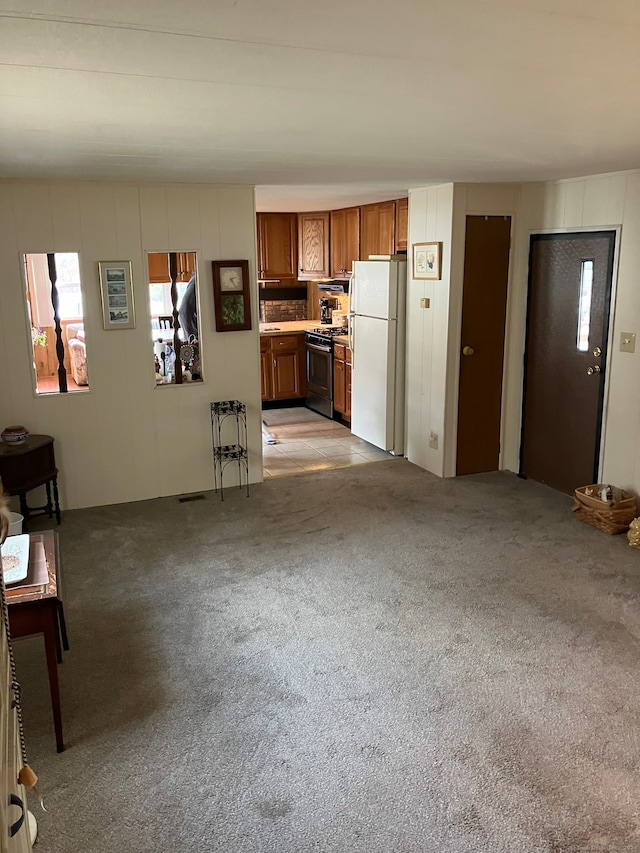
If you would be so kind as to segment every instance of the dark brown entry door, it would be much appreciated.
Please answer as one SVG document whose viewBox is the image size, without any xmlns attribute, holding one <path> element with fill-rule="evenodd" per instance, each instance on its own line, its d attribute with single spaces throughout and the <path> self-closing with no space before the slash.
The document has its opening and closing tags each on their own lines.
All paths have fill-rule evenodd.
<svg viewBox="0 0 640 853">
<path fill-rule="evenodd" d="M 609 311 L 615 239 L 615 231 L 531 236 L 529 268 L 529 295 L 525 368 L 523 427 L 521 450 L 521 474 L 571 494 L 575 487 L 597 481 Z"/>
<path fill-rule="evenodd" d="M 468 216 L 466 220 L 465 256 L 458 413 L 457 454 L 456 470 L 458 475 L 497 470 L 499 464 L 501 407 L 505 324 L 511 220 L 508 216 Z"/>
</svg>

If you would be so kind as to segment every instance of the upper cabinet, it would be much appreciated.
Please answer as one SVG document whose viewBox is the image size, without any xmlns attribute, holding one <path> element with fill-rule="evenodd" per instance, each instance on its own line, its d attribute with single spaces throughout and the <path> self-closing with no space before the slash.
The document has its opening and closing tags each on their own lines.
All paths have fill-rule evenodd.
<svg viewBox="0 0 640 853">
<path fill-rule="evenodd" d="M 353 261 L 360 259 L 360 208 L 354 207 L 331 212 L 331 277 L 335 279 L 347 279 L 351 277 Z"/>
<path fill-rule="evenodd" d="M 408 227 L 408 198 L 404 198 L 396 200 L 395 241 L 395 251 L 400 252 L 407 251 Z"/>
<path fill-rule="evenodd" d="M 148 254 L 149 278 L 149 283 L 166 283 L 170 281 L 169 266 L 169 252 L 154 252 Z M 176 252 L 177 274 L 177 281 L 182 282 L 188 282 L 196 266 L 196 252 Z"/>
<path fill-rule="evenodd" d="M 330 277 L 329 258 L 330 215 L 327 211 L 323 213 L 298 213 L 298 280 L 314 280 Z"/>
<path fill-rule="evenodd" d="M 351 277 L 353 261 L 367 260 L 370 255 L 390 255 L 407 250 L 408 198 L 319 213 L 257 213 L 258 279 L 267 281 L 266 287 L 292 286 L 300 282 L 328 279 L 347 280 Z"/>
<path fill-rule="evenodd" d="M 298 276 L 297 253 L 297 213 L 257 213 L 258 273 L 258 279 L 296 280 Z"/>
<path fill-rule="evenodd" d="M 383 254 L 395 254 L 395 221 L 396 217 L 395 200 L 361 207 L 360 258 L 367 261 L 370 255 Z"/>
</svg>

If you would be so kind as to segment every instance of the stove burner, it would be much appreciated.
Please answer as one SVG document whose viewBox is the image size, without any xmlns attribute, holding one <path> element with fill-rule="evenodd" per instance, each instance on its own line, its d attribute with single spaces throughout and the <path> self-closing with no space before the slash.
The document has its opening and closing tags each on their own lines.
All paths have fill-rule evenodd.
<svg viewBox="0 0 640 853">
<path fill-rule="evenodd" d="M 314 332 L 312 333 L 330 337 L 339 336 L 347 336 L 347 328 L 337 327 L 320 326 L 322 327 L 317 327 L 310 331 Z"/>
</svg>

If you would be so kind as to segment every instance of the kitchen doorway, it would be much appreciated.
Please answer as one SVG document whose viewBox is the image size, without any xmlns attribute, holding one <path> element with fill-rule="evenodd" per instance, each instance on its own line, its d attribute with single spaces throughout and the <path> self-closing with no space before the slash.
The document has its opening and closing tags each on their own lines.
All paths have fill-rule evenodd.
<svg viewBox="0 0 640 853">
<path fill-rule="evenodd" d="M 301 406 L 287 408 L 276 408 L 263 410 L 263 474 L 265 479 L 353 466 L 398 458 L 353 435 L 348 427 Z"/>
<path fill-rule="evenodd" d="M 568 494 L 578 486 L 597 482 L 599 477 L 599 459 L 615 241 L 615 231 L 532 235 L 530 244 L 529 287 L 520 473 Z"/>
</svg>

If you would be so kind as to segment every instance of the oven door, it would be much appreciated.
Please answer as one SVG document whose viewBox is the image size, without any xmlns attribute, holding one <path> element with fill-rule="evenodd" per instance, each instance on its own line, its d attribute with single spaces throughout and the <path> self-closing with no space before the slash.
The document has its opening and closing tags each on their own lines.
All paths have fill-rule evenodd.
<svg viewBox="0 0 640 853">
<path fill-rule="evenodd" d="M 333 366 L 332 347 L 330 343 L 320 345 L 306 341 L 307 393 L 306 402 L 307 407 L 329 418 L 333 418 Z"/>
</svg>

